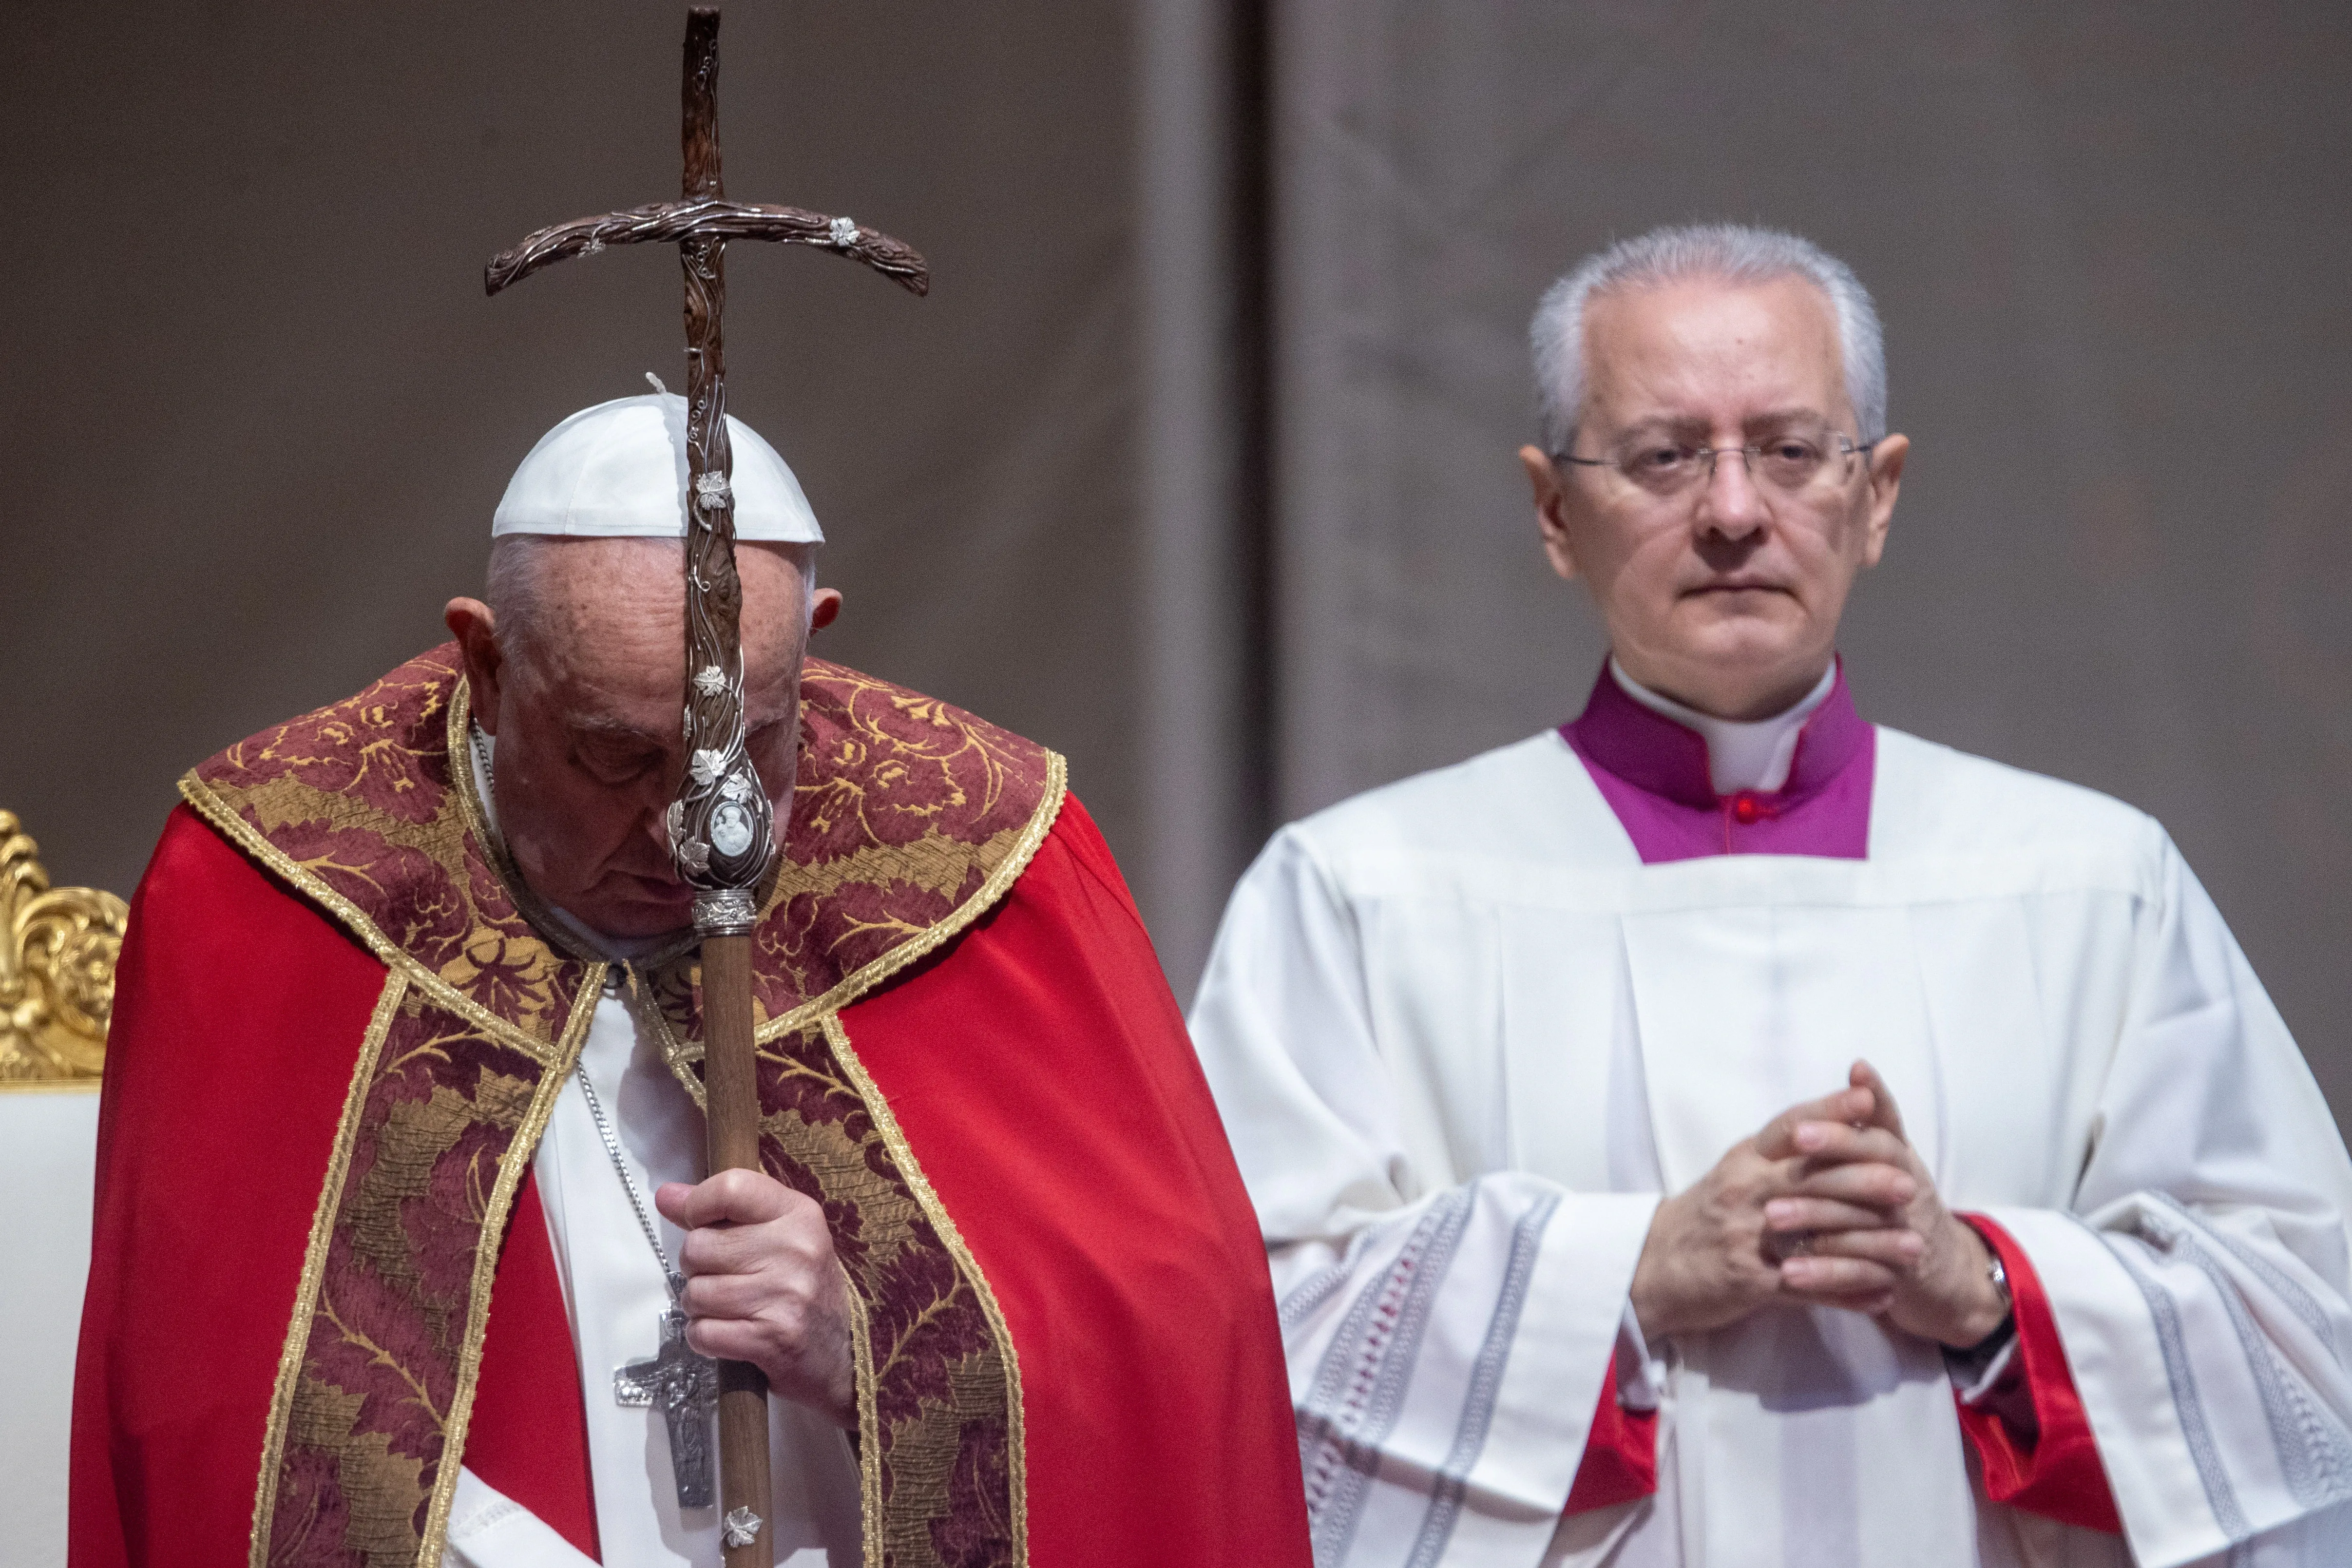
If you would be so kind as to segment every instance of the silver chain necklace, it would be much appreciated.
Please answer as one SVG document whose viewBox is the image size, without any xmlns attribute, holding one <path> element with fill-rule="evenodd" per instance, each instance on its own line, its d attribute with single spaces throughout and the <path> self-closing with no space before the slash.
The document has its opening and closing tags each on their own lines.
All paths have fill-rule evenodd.
<svg viewBox="0 0 2352 1568">
<path fill-rule="evenodd" d="M 614 1132 L 607 1119 L 583 1061 L 575 1065 L 575 1073 L 598 1131 L 640 1226 L 661 1268 L 674 1304 L 681 1302 L 685 1277 L 671 1265 L 635 1181 L 628 1171 Z"/>
<path fill-rule="evenodd" d="M 664 1416 L 668 1436 L 677 1500 L 680 1510 L 712 1507 L 715 1493 L 710 1446 L 710 1418 L 717 1409 L 718 1382 L 716 1363 L 693 1352 L 685 1342 L 687 1321 L 682 1306 L 684 1276 L 672 1267 L 583 1060 L 575 1066 L 575 1074 L 598 1131 L 640 1226 L 657 1260 L 672 1301 L 661 1318 L 661 1346 L 653 1359 L 623 1364 L 614 1371 L 614 1399 L 624 1407 L 657 1407 Z"/>
</svg>

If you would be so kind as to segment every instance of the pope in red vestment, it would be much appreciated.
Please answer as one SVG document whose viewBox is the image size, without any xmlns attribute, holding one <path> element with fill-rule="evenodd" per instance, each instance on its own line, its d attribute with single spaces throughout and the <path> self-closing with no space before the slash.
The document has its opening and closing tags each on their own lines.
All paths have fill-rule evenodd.
<svg viewBox="0 0 2352 1568">
<path fill-rule="evenodd" d="M 75 1568 L 136 1563 L 430 1563 L 440 1561 L 460 1463 L 593 1556 L 597 1546 L 579 1367 L 531 1174 L 533 1152 L 612 968 L 561 939 L 487 823 L 466 756 L 467 686 L 454 646 L 404 664 L 361 694 L 252 737 L 192 771 L 134 902 L 120 975 L 100 1136 L 95 1244 L 77 1381 L 71 1525 Z M 865 1562 L 958 1564 L 1304 1564 L 1305 1515 L 1266 1267 L 1247 1199 L 1176 1010 L 1117 868 L 1052 752 L 939 701 L 814 659 L 803 668 L 800 763 L 783 853 L 756 935 L 764 1169 L 822 1206 L 850 1294 Z M 656 1002 L 677 1078 L 698 1094 L 698 998 L 690 957 L 631 976 Z"/>
</svg>

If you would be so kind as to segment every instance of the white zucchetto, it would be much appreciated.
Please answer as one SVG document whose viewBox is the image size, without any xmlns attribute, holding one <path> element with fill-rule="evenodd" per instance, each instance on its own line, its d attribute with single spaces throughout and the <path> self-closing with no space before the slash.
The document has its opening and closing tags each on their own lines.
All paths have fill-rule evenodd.
<svg viewBox="0 0 2352 1568">
<path fill-rule="evenodd" d="M 493 517 L 492 537 L 512 534 L 683 537 L 688 488 L 685 397 L 656 393 L 609 401 L 569 416 L 542 437 L 518 468 Z M 734 526 L 739 541 L 820 543 L 824 537 L 797 479 L 776 450 L 741 421 L 729 416 Z"/>
</svg>

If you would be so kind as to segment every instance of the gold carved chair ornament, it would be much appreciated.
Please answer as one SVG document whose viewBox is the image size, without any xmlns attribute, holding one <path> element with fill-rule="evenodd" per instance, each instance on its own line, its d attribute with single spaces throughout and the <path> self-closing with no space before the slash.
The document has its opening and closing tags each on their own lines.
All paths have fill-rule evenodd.
<svg viewBox="0 0 2352 1568">
<path fill-rule="evenodd" d="M 0 1090 L 92 1086 L 101 1072 L 118 957 L 128 911 L 123 900 L 108 891 L 80 888 L 51 889 L 35 840 L 25 833 L 16 816 L 0 809 Z"/>
<path fill-rule="evenodd" d="M 0 1321 L 9 1335 L 10 1354 L 0 1360 L 0 1568 L 56 1568 L 66 1561 L 67 1452 L 77 1334 L 89 1257 L 98 1093 L 126 907 L 114 894 L 89 889 L 51 889 L 36 844 L 13 814 L 0 810 Z"/>
</svg>

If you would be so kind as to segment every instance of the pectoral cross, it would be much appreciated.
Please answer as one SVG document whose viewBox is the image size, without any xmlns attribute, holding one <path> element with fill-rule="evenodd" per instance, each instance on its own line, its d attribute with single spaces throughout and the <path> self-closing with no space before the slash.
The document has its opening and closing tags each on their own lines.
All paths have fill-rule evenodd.
<svg viewBox="0 0 2352 1568">
<path fill-rule="evenodd" d="M 683 1510 L 712 1507 L 714 1501 L 709 1426 L 718 1403 L 718 1363 L 691 1351 L 685 1342 L 686 1318 L 675 1308 L 662 1316 L 662 1343 L 655 1358 L 624 1365 L 614 1372 L 614 1397 L 623 1407 L 658 1407 L 666 1420 L 677 1504 Z"/>
</svg>

